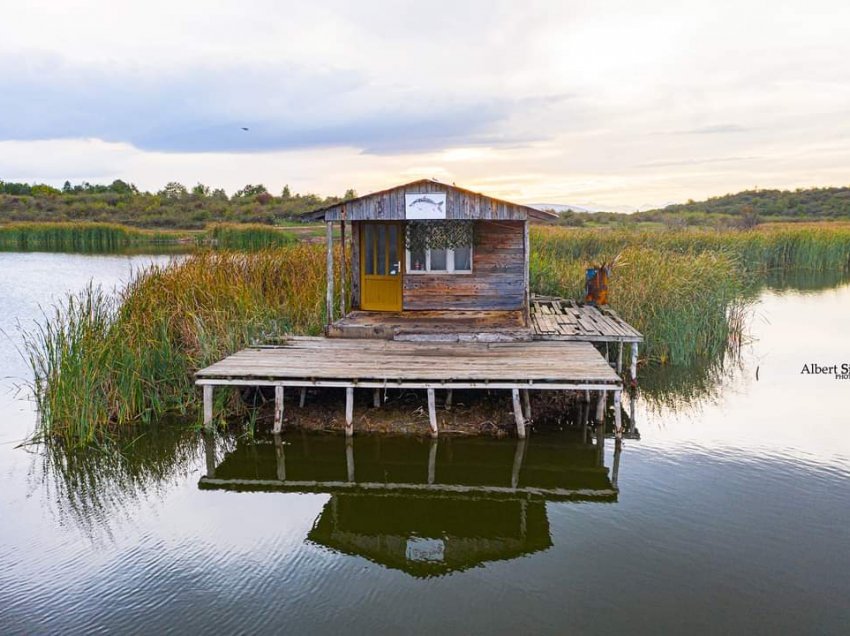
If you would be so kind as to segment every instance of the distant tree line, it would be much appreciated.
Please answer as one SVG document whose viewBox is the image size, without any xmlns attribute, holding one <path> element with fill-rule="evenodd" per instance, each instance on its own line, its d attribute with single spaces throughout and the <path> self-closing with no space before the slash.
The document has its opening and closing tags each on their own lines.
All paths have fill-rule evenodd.
<svg viewBox="0 0 850 636">
<path fill-rule="evenodd" d="M 559 213 L 559 224 L 578 227 L 597 225 L 626 225 L 644 222 L 660 223 L 671 227 L 694 226 L 734 227 L 743 228 L 753 227 L 764 221 L 788 220 L 793 221 L 841 219 L 850 219 L 850 187 L 831 187 L 825 188 L 798 189 L 793 191 L 754 189 L 707 199 L 699 202 L 690 200 L 683 204 L 670 205 L 663 208 L 633 213 L 564 211 Z"/>
<path fill-rule="evenodd" d="M 351 188 L 342 196 L 322 197 L 312 194 L 293 194 L 287 184 L 277 196 L 261 184 L 248 184 L 230 196 L 221 188 L 212 188 L 201 183 L 189 188 L 178 182 L 169 182 L 160 190 L 154 193 L 140 190 L 133 184 L 118 179 L 107 185 L 84 182 L 75 185 L 66 180 L 61 190 L 49 185 L 0 181 L 0 222 L 17 221 L 97 221 L 119 223 L 140 227 L 197 229 L 211 222 L 244 222 L 273 224 L 296 219 L 302 214 L 321 207 L 356 197 L 356 192 Z"/>
</svg>

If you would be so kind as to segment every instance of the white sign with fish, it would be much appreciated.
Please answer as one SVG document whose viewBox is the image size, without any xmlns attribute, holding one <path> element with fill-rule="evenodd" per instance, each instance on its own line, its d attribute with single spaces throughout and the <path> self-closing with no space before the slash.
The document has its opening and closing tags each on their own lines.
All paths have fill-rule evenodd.
<svg viewBox="0 0 850 636">
<path fill-rule="evenodd" d="M 426 193 L 424 194 L 405 194 L 405 219 L 412 220 L 446 219 L 446 193 Z"/>
</svg>

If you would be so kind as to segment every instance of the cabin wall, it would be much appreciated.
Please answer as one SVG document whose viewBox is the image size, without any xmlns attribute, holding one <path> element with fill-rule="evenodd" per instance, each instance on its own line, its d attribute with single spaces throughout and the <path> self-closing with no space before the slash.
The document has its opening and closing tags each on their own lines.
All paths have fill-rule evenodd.
<svg viewBox="0 0 850 636">
<path fill-rule="evenodd" d="M 476 242 L 473 248 L 473 270 L 471 274 L 413 274 L 405 273 L 403 283 L 403 310 L 517 310 L 526 308 L 526 294 L 524 221 L 477 221 L 475 227 Z"/>
</svg>

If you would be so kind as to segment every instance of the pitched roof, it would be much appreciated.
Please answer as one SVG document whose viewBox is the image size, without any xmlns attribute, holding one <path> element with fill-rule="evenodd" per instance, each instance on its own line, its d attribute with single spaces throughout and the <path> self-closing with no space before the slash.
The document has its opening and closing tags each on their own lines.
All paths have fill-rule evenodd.
<svg viewBox="0 0 850 636">
<path fill-rule="evenodd" d="M 431 179 L 422 179 L 396 186 L 337 203 L 303 214 L 304 219 L 332 221 L 342 219 L 343 208 L 346 212 L 345 218 L 353 220 L 381 219 L 386 220 L 404 220 L 404 193 L 423 193 L 444 192 L 449 195 L 450 202 L 447 206 L 448 218 L 493 219 L 516 220 L 535 219 L 545 221 L 557 219 L 558 214 L 499 199 Z M 452 198 L 457 205 L 451 205 Z"/>
</svg>

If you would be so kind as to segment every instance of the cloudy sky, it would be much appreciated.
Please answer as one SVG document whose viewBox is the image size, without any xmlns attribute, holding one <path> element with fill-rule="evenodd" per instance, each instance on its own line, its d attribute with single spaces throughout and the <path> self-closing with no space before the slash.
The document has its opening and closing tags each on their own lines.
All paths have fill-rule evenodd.
<svg viewBox="0 0 850 636">
<path fill-rule="evenodd" d="M 361 193 L 418 178 L 431 177 L 522 202 L 563 202 L 611 208 L 644 207 L 757 187 L 797 187 L 850 184 L 850 4 L 845 1 L 580 2 L 515 0 L 510 2 L 378 2 L 158 0 L 110 2 L 90 0 L 0 0 L 0 179 L 53 183 L 123 179 L 154 191 L 170 180 L 221 186 L 231 192 L 245 184 L 261 182 L 276 192 L 288 183 L 296 191 L 335 195 L 352 186 Z"/>
</svg>

